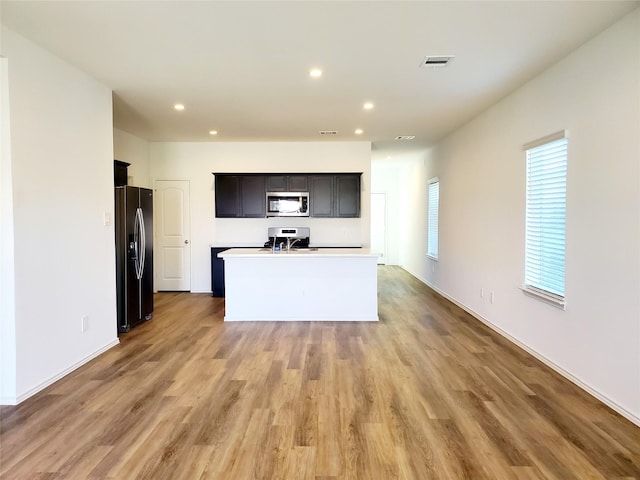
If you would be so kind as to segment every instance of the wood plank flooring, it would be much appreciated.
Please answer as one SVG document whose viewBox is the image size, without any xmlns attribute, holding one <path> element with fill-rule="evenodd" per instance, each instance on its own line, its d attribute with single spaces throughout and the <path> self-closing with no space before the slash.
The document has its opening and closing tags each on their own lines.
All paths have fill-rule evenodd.
<svg viewBox="0 0 640 480">
<path fill-rule="evenodd" d="M 82 479 L 224 480 L 265 479 L 362 480 L 425 479 L 577 479 L 640 480 L 640 429 L 541 364 L 397 267 L 379 267 L 380 323 L 223 323 L 224 301 L 204 294 L 158 293 L 154 319 L 121 337 L 121 344 L 16 407 L 0 407 L 0 477 L 7 480 Z"/>
</svg>

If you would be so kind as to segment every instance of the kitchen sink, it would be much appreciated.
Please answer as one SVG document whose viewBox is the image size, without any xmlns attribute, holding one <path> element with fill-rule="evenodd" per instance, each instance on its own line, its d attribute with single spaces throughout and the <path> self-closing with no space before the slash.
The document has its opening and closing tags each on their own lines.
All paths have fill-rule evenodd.
<svg viewBox="0 0 640 480">
<path fill-rule="evenodd" d="M 317 252 L 319 248 L 313 247 L 301 247 L 303 248 L 292 247 L 289 252 Z M 270 252 L 273 250 L 269 247 L 265 247 L 258 250 L 261 252 Z M 286 248 L 282 250 L 274 253 L 287 253 L 287 252 Z"/>
</svg>

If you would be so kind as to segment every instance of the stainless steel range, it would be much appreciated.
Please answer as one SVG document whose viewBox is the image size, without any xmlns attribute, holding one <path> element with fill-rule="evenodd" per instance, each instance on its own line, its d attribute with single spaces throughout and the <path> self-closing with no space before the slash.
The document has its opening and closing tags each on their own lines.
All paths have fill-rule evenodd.
<svg viewBox="0 0 640 480">
<path fill-rule="evenodd" d="M 297 248 L 309 248 L 310 234 L 310 229 L 307 227 L 270 227 L 268 230 L 268 241 L 263 245 L 268 248 L 278 248 L 282 249 Z"/>
</svg>

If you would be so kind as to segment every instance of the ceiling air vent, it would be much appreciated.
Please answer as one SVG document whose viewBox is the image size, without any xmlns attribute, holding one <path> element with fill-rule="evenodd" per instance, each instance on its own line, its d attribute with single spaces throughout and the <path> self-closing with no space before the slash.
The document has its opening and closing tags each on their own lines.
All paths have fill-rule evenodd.
<svg viewBox="0 0 640 480">
<path fill-rule="evenodd" d="M 439 56 L 427 56 L 421 61 L 420 67 L 427 68 L 439 68 L 448 66 L 451 61 L 453 60 L 454 56 L 452 55 L 441 55 Z"/>
<path fill-rule="evenodd" d="M 395 137 L 395 140 L 411 140 L 415 139 L 415 136 L 411 135 L 406 135 L 408 136 L 399 136 Z"/>
<path fill-rule="evenodd" d="M 322 135 L 337 135 L 338 132 L 334 130 L 335 131 L 319 131 L 319 134 Z"/>
</svg>

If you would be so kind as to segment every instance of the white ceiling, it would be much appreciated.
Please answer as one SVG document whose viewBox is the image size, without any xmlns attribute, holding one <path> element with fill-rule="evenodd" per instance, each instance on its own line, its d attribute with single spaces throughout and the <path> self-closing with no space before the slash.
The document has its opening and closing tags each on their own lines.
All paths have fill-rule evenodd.
<svg viewBox="0 0 640 480">
<path fill-rule="evenodd" d="M 638 6 L 639 1 L 406 1 L 54 1 L 1 1 L 1 22 L 99 80 L 114 91 L 114 126 L 150 141 L 372 141 L 374 154 L 381 157 L 425 148 L 466 122 Z M 425 55 L 456 55 L 449 67 L 437 69 L 417 68 Z M 311 67 L 322 67 L 323 77 L 314 80 L 307 75 Z M 415 135 L 415 140 L 400 142 L 393 139 L 399 135 Z M 319 130 L 338 130 L 334 137 L 320 137 Z M 172 109 L 177 101 L 187 106 L 182 113 Z M 361 106 L 371 100 L 376 106 L 367 112 Z M 365 130 L 361 136 L 354 135 L 356 127 Z M 219 132 L 216 138 L 208 134 L 213 128 Z"/>
</svg>

